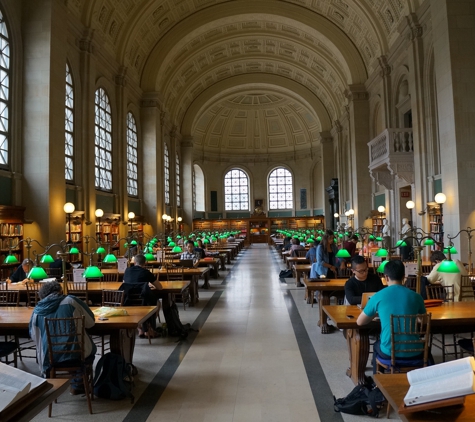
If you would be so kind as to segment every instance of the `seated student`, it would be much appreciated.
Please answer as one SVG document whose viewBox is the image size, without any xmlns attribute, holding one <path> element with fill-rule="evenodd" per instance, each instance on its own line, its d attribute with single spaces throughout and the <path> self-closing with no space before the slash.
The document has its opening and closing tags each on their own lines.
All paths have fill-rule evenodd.
<svg viewBox="0 0 475 422">
<path fill-rule="evenodd" d="M 313 239 L 312 238 L 309 242 L 309 249 L 306 254 L 305 258 L 308 260 L 309 260 L 310 264 L 316 262 L 316 258 L 317 250 L 316 241 Z"/>
<path fill-rule="evenodd" d="M 356 235 L 352 235 L 348 240 L 343 243 L 343 248 L 347 250 L 351 257 L 352 258 L 357 255 L 356 250 L 356 245 L 358 241 L 358 237 Z"/>
<path fill-rule="evenodd" d="M 194 242 L 190 240 L 186 244 L 186 249 L 180 256 L 180 260 L 187 260 L 191 259 L 195 261 L 198 261 L 199 259 L 197 255 L 194 251 Z"/>
<path fill-rule="evenodd" d="M 27 277 L 27 275 L 33 267 L 33 261 L 27 258 L 28 259 L 24 259 L 22 263 L 9 278 L 5 279 L 7 283 L 20 283 L 20 282 L 24 284 L 29 281 L 30 281 Z"/>
<path fill-rule="evenodd" d="M 57 251 L 56 256 L 56 260 L 55 258 L 54 262 L 50 263 L 49 268 L 52 269 L 60 269 L 62 272 L 62 264 L 63 262 L 61 258 L 61 251 Z M 65 267 L 66 271 L 71 269 L 72 267 L 70 263 L 66 261 L 65 263 Z M 59 280 L 61 280 L 61 275 L 55 277 Z"/>
<path fill-rule="evenodd" d="M 290 252 L 290 256 L 292 257 L 296 257 L 298 256 L 296 252 L 298 250 L 304 250 L 305 248 L 305 247 L 301 245 L 299 239 L 297 238 L 292 238 L 291 242 L 292 244 L 289 250 Z"/>
<path fill-rule="evenodd" d="M 231 235 L 227 238 L 227 242 L 235 242 L 236 240 L 233 234 L 229 234 Z"/>
<path fill-rule="evenodd" d="M 351 305 L 357 305 L 361 303 L 363 292 L 377 292 L 383 289 L 384 286 L 380 278 L 375 274 L 368 272 L 368 265 L 365 259 L 361 256 L 357 255 L 351 259 L 351 268 L 353 276 L 349 278 L 345 284 L 345 297 L 347 302 Z"/>
<path fill-rule="evenodd" d="M 91 328 L 95 323 L 94 315 L 87 305 L 81 300 L 73 296 L 63 294 L 62 285 L 56 281 L 52 281 L 44 284 L 39 290 L 38 295 L 40 299 L 33 311 L 29 326 L 29 331 L 31 338 L 36 344 L 37 361 L 39 365 L 41 372 L 45 377 L 49 376 L 51 366 L 49 362 L 47 336 L 45 326 L 45 318 L 67 318 L 85 316 L 85 328 Z M 86 362 L 93 363 L 96 351 L 96 347 L 89 335 L 86 335 L 84 343 Z M 81 378 L 71 379 L 70 394 L 81 394 L 85 391 Z M 73 364 L 77 359 L 77 354 L 70 354 L 70 360 Z"/>
<path fill-rule="evenodd" d="M 201 239 L 197 240 L 198 246 L 194 248 L 194 252 L 199 258 L 200 259 L 204 259 L 206 256 L 206 252 L 203 243 Z"/>
<path fill-rule="evenodd" d="M 284 238 L 282 249 L 284 251 L 288 251 L 292 245 L 292 238 L 289 236 Z"/>
<path fill-rule="evenodd" d="M 357 319 L 358 326 L 369 324 L 378 313 L 381 323 L 381 332 L 380 339 L 375 342 L 373 346 L 373 373 L 376 373 L 376 356 L 386 359 L 391 359 L 391 339 L 390 316 L 407 314 L 411 315 L 418 314 L 425 314 L 426 312 L 422 296 L 409 289 L 402 285 L 405 275 L 405 267 L 401 260 L 390 260 L 386 265 L 384 269 L 384 273 L 388 286 L 375 294 L 368 303 Z M 418 358 L 420 354 L 413 354 L 412 357 L 410 353 L 399 354 L 396 352 L 396 357 L 409 358 Z M 412 348 L 409 343 L 406 348 Z"/>
</svg>

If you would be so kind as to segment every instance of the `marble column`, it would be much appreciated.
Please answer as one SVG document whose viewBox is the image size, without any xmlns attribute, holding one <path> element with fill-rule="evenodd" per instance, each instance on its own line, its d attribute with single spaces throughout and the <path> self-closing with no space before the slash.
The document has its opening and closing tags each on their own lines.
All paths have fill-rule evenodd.
<svg viewBox="0 0 475 422">
<path fill-rule="evenodd" d="M 183 218 L 183 222 L 191 228 L 192 227 L 193 213 L 193 200 L 192 202 L 193 194 L 193 137 L 184 137 L 181 142 L 181 152 L 182 174 L 182 200 Z"/>
</svg>

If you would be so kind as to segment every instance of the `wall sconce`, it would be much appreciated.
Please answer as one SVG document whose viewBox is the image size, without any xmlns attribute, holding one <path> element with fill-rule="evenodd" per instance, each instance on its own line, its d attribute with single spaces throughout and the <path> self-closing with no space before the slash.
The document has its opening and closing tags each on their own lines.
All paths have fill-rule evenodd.
<svg viewBox="0 0 475 422">
<path fill-rule="evenodd" d="M 68 218 L 68 243 L 70 243 L 72 242 L 71 235 L 71 225 L 70 227 L 71 221 L 71 215 L 75 210 L 75 206 L 73 203 L 69 202 L 67 202 L 63 207 L 64 212 L 67 214 Z"/>
<path fill-rule="evenodd" d="M 103 217 L 104 213 L 105 212 L 101 209 L 96 209 L 95 211 L 95 215 L 98 221 L 99 227 L 97 233 L 98 233 L 98 237 L 99 243 L 101 240 L 101 217 Z"/>
<path fill-rule="evenodd" d="M 380 218 L 383 218 L 383 214 L 384 214 L 386 210 L 384 206 L 380 205 L 377 210 L 378 210 L 378 211 L 380 214 Z"/>
<path fill-rule="evenodd" d="M 128 213 L 128 217 L 130 224 L 130 231 L 132 237 L 133 235 L 133 221 L 135 217 L 135 213 L 134 212 L 130 212 Z"/>
<path fill-rule="evenodd" d="M 411 218 L 411 223 L 414 228 L 413 212 L 413 208 L 414 210 L 415 205 L 414 201 L 410 200 L 406 202 L 406 208 L 409 209 Z"/>
</svg>

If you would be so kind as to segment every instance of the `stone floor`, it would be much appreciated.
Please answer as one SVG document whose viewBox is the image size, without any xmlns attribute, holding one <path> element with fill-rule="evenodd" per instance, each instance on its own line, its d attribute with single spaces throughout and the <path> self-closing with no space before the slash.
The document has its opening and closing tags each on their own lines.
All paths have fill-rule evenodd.
<svg viewBox="0 0 475 422">
<path fill-rule="evenodd" d="M 115 402 L 96 398 L 93 403 L 94 416 L 88 415 L 85 397 L 64 394 L 53 407 L 53 418 L 48 420 L 46 410 L 33 420 L 38 421 L 56 420 L 79 422 L 85 420 L 116 421 L 178 421 L 236 422 L 285 421 L 308 422 L 359 421 L 368 418 L 334 413 L 332 396 L 343 397 L 355 386 L 345 374 L 348 363 L 347 344 L 339 330 L 323 336 L 317 326 L 318 306 L 312 307 L 304 302 L 304 289 L 295 287 L 292 279 L 279 280 L 278 275 L 283 265 L 274 249 L 264 245 L 253 245 L 241 253 L 227 271 L 221 271 L 219 280 L 211 280 L 211 290 L 200 290 L 200 300 L 197 306 L 184 310 L 180 307 L 181 322 L 190 322 L 200 332 L 192 333 L 187 340 L 177 344 L 173 338 L 154 338 L 150 346 L 147 340 L 137 339 L 134 361 L 140 372 L 135 379 L 135 403 L 125 400 Z M 29 359 L 20 368 L 37 371 L 35 360 Z M 392 417 L 398 419 L 394 411 Z"/>
</svg>

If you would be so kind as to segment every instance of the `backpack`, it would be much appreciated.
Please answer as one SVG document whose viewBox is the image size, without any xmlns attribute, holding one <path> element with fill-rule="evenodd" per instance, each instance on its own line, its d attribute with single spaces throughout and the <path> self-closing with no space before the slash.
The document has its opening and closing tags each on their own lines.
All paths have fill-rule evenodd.
<svg viewBox="0 0 475 422">
<path fill-rule="evenodd" d="M 134 396 L 132 395 L 133 381 L 133 366 L 125 362 L 124 358 L 120 355 L 109 352 L 100 358 L 96 366 L 94 380 L 94 395 L 101 398 L 116 400 L 120 400 L 127 397 L 131 399 L 131 403 L 134 403 Z"/>
<path fill-rule="evenodd" d="M 188 336 L 190 329 L 190 324 L 184 324 L 180 321 L 178 309 L 176 303 L 172 302 L 169 308 L 163 309 L 164 314 L 167 326 L 168 335 L 174 337 L 180 337 L 180 339 L 184 339 Z"/>
<path fill-rule="evenodd" d="M 370 381 L 356 386 L 346 397 L 338 399 L 334 398 L 334 408 L 335 412 L 339 412 L 356 415 L 368 415 L 374 417 L 378 417 L 380 409 L 385 401 L 384 397 L 380 390 L 375 385 L 370 377 Z"/>
<path fill-rule="evenodd" d="M 288 269 L 290 270 L 281 270 L 279 274 L 279 278 L 288 278 L 293 277 L 293 273 L 292 270 Z"/>
</svg>

